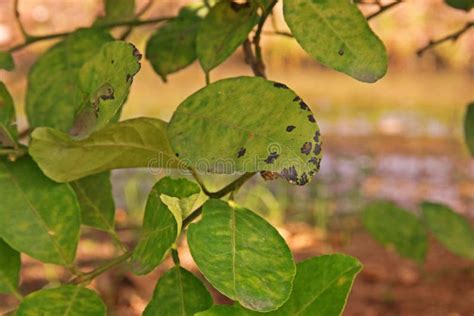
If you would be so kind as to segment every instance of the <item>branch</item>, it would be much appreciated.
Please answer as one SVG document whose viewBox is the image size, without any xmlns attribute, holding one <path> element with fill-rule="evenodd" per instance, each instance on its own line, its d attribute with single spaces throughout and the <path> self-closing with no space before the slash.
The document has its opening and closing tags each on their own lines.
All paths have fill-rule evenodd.
<svg viewBox="0 0 474 316">
<path fill-rule="evenodd" d="M 420 58 L 427 50 L 434 48 L 434 47 L 447 41 L 455 41 L 463 34 L 467 32 L 470 28 L 474 26 L 474 22 L 468 22 L 464 27 L 453 33 L 447 35 L 437 40 L 430 40 L 430 42 L 425 46 L 421 48 L 417 51 L 417 54 Z"/>
<path fill-rule="evenodd" d="M 15 16 L 16 20 L 22 34 L 26 39 L 30 37 L 28 33 L 26 31 L 23 24 L 22 23 L 20 19 L 20 15 L 18 7 L 18 4 L 19 0 L 15 0 L 14 2 L 14 6 Z"/>
<path fill-rule="evenodd" d="M 379 10 L 372 14 L 366 17 L 367 20 L 369 20 L 376 17 L 377 16 L 390 9 L 402 3 L 404 1 L 400 0 L 397 0 L 393 2 L 386 5 L 383 5 L 378 1 L 372 4 L 374 4 L 379 6 Z M 362 3 L 365 4 L 369 4 L 367 3 Z"/>
</svg>

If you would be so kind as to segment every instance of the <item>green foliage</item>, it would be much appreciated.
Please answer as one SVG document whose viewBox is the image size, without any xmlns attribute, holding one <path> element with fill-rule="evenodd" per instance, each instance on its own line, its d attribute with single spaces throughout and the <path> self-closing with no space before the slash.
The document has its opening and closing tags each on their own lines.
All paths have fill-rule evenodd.
<svg viewBox="0 0 474 316">
<path fill-rule="evenodd" d="M 240 77 L 220 81 L 212 84 L 192 95 L 179 106 L 172 118 L 168 130 L 173 150 L 185 161 L 198 170 L 222 173 L 268 171 L 277 172 L 291 183 L 305 185 L 319 169 L 321 157 L 321 140 L 318 126 L 311 111 L 304 101 L 284 85 L 259 78 Z"/>
<path fill-rule="evenodd" d="M 23 252 L 46 263 L 52 263 L 69 266 L 73 262 L 79 237 L 80 219 L 80 213 L 79 204 L 72 188 L 67 184 L 57 184 L 43 175 L 31 158 L 25 157 L 15 162 L 10 162 L 0 158 L 0 195 L 2 199 L 0 206 L 0 236 L 13 248 L 18 251 Z"/>
<path fill-rule="evenodd" d="M 21 303 L 16 313 L 17 316 L 54 316 L 58 315 L 77 316 L 81 316 L 85 315 L 92 316 L 106 316 L 106 310 L 105 305 L 94 291 L 81 287 L 68 285 L 52 289 L 44 289 L 33 293 L 27 296 Z"/>
<path fill-rule="evenodd" d="M 166 123 L 158 119 L 148 118 L 139 118 L 125 121 L 111 125 L 83 140 L 75 140 L 66 134 L 57 130 L 49 128 L 38 128 L 32 134 L 32 141 L 29 149 L 30 153 L 45 174 L 52 179 L 59 182 L 67 182 L 112 169 L 149 167 L 154 168 L 174 168 L 178 166 L 179 162 L 169 144 L 167 138 Z"/>
<path fill-rule="evenodd" d="M 134 16 L 135 10 L 135 0 L 104 0 L 105 16 L 98 18 L 95 24 L 100 25 L 121 21 L 131 20 Z"/>
<path fill-rule="evenodd" d="M 0 293 L 16 293 L 19 281 L 19 274 L 21 265 L 20 254 L 13 249 L 0 238 Z"/>
<path fill-rule="evenodd" d="M 0 147 L 15 147 L 17 142 L 18 134 L 17 136 L 16 121 L 16 117 L 14 103 L 12 98 L 6 87 L 3 82 L 0 82 Z"/>
<path fill-rule="evenodd" d="M 420 262 L 424 261 L 427 250 L 427 236 L 423 225 L 416 216 L 390 202 L 376 202 L 367 206 L 362 215 L 363 224 L 370 234 L 378 241 L 382 244 L 388 247 L 392 247 L 402 256 L 413 259 Z"/>
<path fill-rule="evenodd" d="M 385 75 L 387 68 L 387 57 L 384 45 L 369 27 L 366 20 L 354 2 L 345 0 L 326 0 L 320 1 L 298 0 L 284 1 L 284 15 L 290 29 L 298 42 L 310 55 L 321 63 L 336 70 L 343 72 L 361 81 L 373 83 Z"/>
<path fill-rule="evenodd" d="M 275 228 L 263 219 L 251 211 L 219 200 L 210 199 L 203 207 L 203 219 L 195 224 L 191 224 L 188 231 L 187 237 L 192 256 L 201 271 L 209 282 L 222 293 L 231 299 L 239 301 L 242 305 L 250 309 L 265 312 L 277 309 L 287 300 L 291 292 L 292 284 L 296 270 L 290 250 Z"/>
<path fill-rule="evenodd" d="M 198 185 L 185 179 L 173 179 L 169 177 L 165 177 L 156 183 L 151 192 L 148 198 L 143 219 L 143 225 L 140 239 L 134 251 L 132 259 L 133 269 L 136 274 L 147 274 L 156 268 L 163 260 L 181 232 L 181 226 L 184 216 L 193 206 L 198 197 L 200 190 Z"/>
<path fill-rule="evenodd" d="M 444 246 L 457 255 L 472 259 L 474 260 L 474 230 L 467 220 L 458 214 L 454 212 L 447 206 L 435 203 L 426 202 L 421 205 L 422 209 L 422 217 L 424 222 L 432 233 Z"/>
<path fill-rule="evenodd" d="M 214 6 L 201 24 L 197 36 L 197 55 L 204 71 L 207 73 L 227 59 L 245 40 L 252 29 L 258 22 L 257 6 L 252 3 L 239 4 L 235 2 L 227 1 L 221 1 Z"/>
<path fill-rule="evenodd" d="M 471 10 L 474 6 L 474 0 L 445 0 L 445 3 L 450 6 L 454 8 L 463 10 L 467 11 Z"/>
<path fill-rule="evenodd" d="M 161 277 L 154 292 L 153 297 L 143 314 L 144 316 L 165 315 L 175 315 L 192 316 L 199 312 L 210 308 L 212 304 L 212 298 L 208 291 L 201 281 L 190 272 L 177 265 Z"/>
<path fill-rule="evenodd" d="M 15 67 L 14 61 L 12 56 L 11 53 L 7 52 L 0 51 L 0 70 L 12 71 Z"/>
<path fill-rule="evenodd" d="M 474 102 L 468 105 L 466 111 L 464 126 L 465 136 L 466 143 L 472 157 L 473 156 L 474 158 Z"/>
</svg>

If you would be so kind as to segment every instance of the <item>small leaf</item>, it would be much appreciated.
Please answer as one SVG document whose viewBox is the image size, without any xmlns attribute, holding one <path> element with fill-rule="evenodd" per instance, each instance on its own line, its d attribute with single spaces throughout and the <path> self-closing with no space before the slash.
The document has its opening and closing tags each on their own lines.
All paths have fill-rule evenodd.
<svg viewBox="0 0 474 316">
<path fill-rule="evenodd" d="M 134 18 L 135 10 L 135 0 L 104 0 L 105 16 L 99 17 L 95 23 L 95 25 L 103 25 L 109 23 L 125 21 L 130 20 Z"/>
<path fill-rule="evenodd" d="M 71 264 L 74 259 L 79 238 L 80 222 L 80 209 L 75 193 L 68 184 L 58 184 L 46 178 L 30 157 L 24 157 L 15 162 L 11 162 L 0 159 L 0 195 L 2 199 L 0 206 L 0 236 L 11 246 L 18 251 L 23 252 L 46 263 L 65 265 Z"/>
<path fill-rule="evenodd" d="M 16 117 L 14 103 L 12 98 L 6 87 L 3 82 L 0 82 L 0 147 L 17 147 L 18 134 L 16 126 Z"/>
<path fill-rule="evenodd" d="M 77 114 L 85 97 L 80 85 L 78 74 L 83 64 L 94 57 L 105 43 L 114 40 L 105 30 L 91 29 L 81 29 L 70 34 L 62 41 L 55 45 L 42 55 L 32 67 L 28 76 L 28 86 L 26 98 L 26 110 L 29 123 L 32 129 L 39 127 L 51 127 L 66 132 L 72 128 Z"/>
<path fill-rule="evenodd" d="M 365 227 L 372 236 L 383 245 L 395 248 L 400 255 L 420 262 L 424 261 L 426 255 L 428 242 L 426 232 L 422 224 L 418 218 L 410 212 L 403 209 L 399 208 L 394 204 L 390 202 L 375 202 L 366 207 L 362 214 L 362 220 Z"/>
<path fill-rule="evenodd" d="M 293 281 L 296 271 L 292 255 L 283 238 L 279 235 L 278 231 L 262 218 L 251 211 L 244 208 L 232 206 L 223 201 L 211 199 L 203 206 L 203 219 L 197 223 L 190 225 L 187 235 L 188 243 L 193 257 L 197 265 L 208 281 L 218 290 L 231 299 L 239 301 L 242 305 L 250 309 L 265 312 L 277 309 L 287 300 L 291 292 Z"/>
<path fill-rule="evenodd" d="M 196 60 L 196 37 L 202 19 L 193 13 L 181 13 L 177 18 L 167 22 L 165 25 L 157 29 L 155 33 L 149 38 L 146 48 L 146 57 L 152 65 L 154 70 L 162 79 L 165 83 L 167 80 L 167 75 L 178 71 L 188 66 Z"/>
<path fill-rule="evenodd" d="M 474 0 L 445 0 L 445 3 L 450 6 L 454 8 L 463 10 L 468 11 L 470 11 L 474 6 Z"/>
<path fill-rule="evenodd" d="M 175 315 L 192 316 L 196 313 L 207 309 L 212 306 L 212 298 L 208 291 L 201 281 L 190 272 L 178 266 L 173 268 L 160 278 L 154 292 L 152 300 L 146 308 L 143 314 L 144 316 L 165 315 Z"/>
<path fill-rule="evenodd" d="M 284 16 L 292 33 L 300 45 L 314 58 L 324 65 L 347 74 L 358 80 L 366 82 L 375 82 L 386 74 L 387 67 L 387 56 L 385 48 L 382 42 L 371 30 L 365 18 L 359 10 L 356 3 L 348 0 L 315 1 L 309 0 L 293 0 L 284 2 Z"/>
<path fill-rule="evenodd" d="M 15 66 L 13 58 L 11 54 L 12 53 L 0 51 L 0 70 L 2 69 L 7 71 L 11 71 L 14 70 Z"/>
<path fill-rule="evenodd" d="M 166 123 L 158 119 L 146 118 L 137 118 L 114 124 L 92 134 L 89 138 L 82 140 L 73 140 L 66 134 L 50 128 L 38 128 L 32 134 L 32 140 L 29 150 L 32 156 L 46 175 L 57 182 L 70 182 L 87 176 L 114 169 L 127 168 L 177 168 L 180 164 L 168 142 L 166 127 Z"/>
<path fill-rule="evenodd" d="M 104 172 L 102 173 L 86 177 L 70 183 L 76 193 L 81 209 L 81 214 L 82 224 L 106 231 L 114 231 L 115 204 L 112 194 L 112 187 L 110 179 L 110 172 Z"/>
<path fill-rule="evenodd" d="M 457 255 L 472 259 L 474 260 L 474 230 L 467 220 L 460 215 L 454 212 L 448 207 L 444 205 L 430 202 L 426 202 L 421 205 L 423 210 L 422 215 L 424 221 L 432 233 L 444 246 Z"/>
<path fill-rule="evenodd" d="M 20 255 L 18 252 L 13 249 L 0 238 L 0 293 L 16 293 L 19 281 L 19 274 L 21 266 Z"/>
<path fill-rule="evenodd" d="M 71 316 L 81 316 L 85 315 L 92 316 L 106 316 L 106 308 L 100 297 L 93 290 L 77 286 L 67 285 L 57 288 L 40 290 L 29 295 L 22 301 L 16 313 L 17 316 L 54 316 L 58 315 Z"/>
<path fill-rule="evenodd" d="M 306 103 L 284 84 L 272 82 L 261 78 L 239 77 L 216 82 L 195 93 L 183 102 L 174 113 L 168 128 L 171 144 L 177 154 L 193 168 L 206 172 L 226 173 L 268 171 L 276 172 L 291 183 L 305 185 L 319 169 L 322 155 L 320 132 L 314 116 Z"/>
<path fill-rule="evenodd" d="M 252 3 L 245 3 L 241 4 L 229 1 L 218 2 L 212 9 L 201 24 L 197 37 L 197 55 L 204 71 L 208 72 L 226 60 L 245 40 L 252 29 L 258 21 L 257 6 Z"/>
<path fill-rule="evenodd" d="M 466 143 L 472 157 L 473 156 L 474 158 L 474 102 L 470 103 L 467 107 L 465 118 L 464 128 L 465 132 L 465 137 Z"/>
<path fill-rule="evenodd" d="M 187 209 L 182 210 L 181 205 L 185 205 L 191 208 L 198 196 L 200 189 L 196 183 L 183 179 L 173 179 L 169 177 L 165 177 L 156 183 L 149 196 L 146 205 L 141 236 L 132 256 L 133 268 L 134 272 L 140 275 L 149 273 L 155 269 L 163 260 L 181 232 L 181 228 L 183 217 L 183 212 L 187 212 Z M 189 199 L 193 199 L 193 203 L 180 204 L 180 201 Z"/>
</svg>

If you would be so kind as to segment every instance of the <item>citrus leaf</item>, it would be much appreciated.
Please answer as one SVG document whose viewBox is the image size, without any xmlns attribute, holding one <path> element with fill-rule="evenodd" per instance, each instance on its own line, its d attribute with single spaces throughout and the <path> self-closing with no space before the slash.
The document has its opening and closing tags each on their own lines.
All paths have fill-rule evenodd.
<svg viewBox="0 0 474 316">
<path fill-rule="evenodd" d="M 38 128 L 32 134 L 32 140 L 29 150 L 32 156 L 46 175 L 57 182 L 69 182 L 108 170 L 124 168 L 179 168 L 179 161 L 175 156 L 168 142 L 166 127 L 166 123 L 158 119 L 146 118 L 137 118 L 113 124 L 92 134 L 89 138 L 82 140 L 74 140 L 66 134 L 50 128 Z"/>
<path fill-rule="evenodd" d="M 13 100 L 11 96 L 3 82 L 0 82 L 0 147 L 15 147 L 18 139 L 18 134 L 16 126 L 16 119 L 15 108 Z"/>
<path fill-rule="evenodd" d="M 19 281 L 19 274 L 21 266 L 20 254 L 12 248 L 1 239 L 0 240 L 0 293 L 16 293 Z"/>
<path fill-rule="evenodd" d="M 70 183 L 76 194 L 80 205 L 82 224 L 106 231 L 114 231 L 115 204 L 112 194 L 112 187 L 110 179 L 110 172 L 104 172 L 102 173 L 86 177 Z"/>
<path fill-rule="evenodd" d="M 197 55 L 203 69 L 207 73 L 227 59 L 245 40 L 252 29 L 258 21 L 257 6 L 252 3 L 239 4 L 235 2 L 227 1 L 223 1 L 217 3 L 210 11 L 201 24 L 200 28 L 197 35 Z"/>
<path fill-rule="evenodd" d="M 367 206 L 362 215 L 362 220 L 365 227 L 372 236 L 384 246 L 393 247 L 400 255 L 420 262 L 424 261 L 427 250 L 427 235 L 423 225 L 417 217 L 408 211 L 397 207 L 396 205 L 390 202 L 376 202 Z"/>
<path fill-rule="evenodd" d="M 25 157 L 13 162 L 0 159 L 0 195 L 2 199 L 0 206 L 0 236 L 12 247 L 18 251 L 23 252 L 46 263 L 65 265 L 71 264 L 74 259 L 79 238 L 80 222 L 80 209 L 75 193 L 68 184 L 58 184 L 45 177 L 41 171 L 30 157 Z"/>
<path fill-rule="evenodd" d="M 215 305 L 211 308 L 205 311 L 197 313 L 196 316 L 241 316 L 258 315 L 262 315 L 263 313 L 259 313 L 247 310 L 236 304 L 232 305 Z M 266 315 L 273 315 L 273 311 L 268 313 L 264 313 Z"/>
<path fill-rule="evenodd" d="M 146 57 L 152 65 L 154 70 L 162 79 L 165 83 L 167 80 L 167 75 L 178 71 L 186 67 L 195 61 L 197 57 L 196 52 L 196 37 L 202 19 L 193 13 L 182 13 L 177 18 L 167 22 L 166 24 L 156 30 L 154 34 L 148 40 L 146 48 Z"/>
<path fill-rule="evenodd" d="M 181 228 L 183 217 L 182 212 L 188 211 L 180 208 L 179 200 L 190 198 L 196 200 L 200 191 L 199 186 L 195 183 L 185 179 L 173 179 L 169 177 L 165 177 L 156 183 L 151 192 L 148 198 L 143 219 L 143 225 L 140 239 L 134 251 L 132 258 L 134 272 L 139 275 L 146 274 L 154 270 L 163 260 L 181 232 Z M 177 203 L 170 207 L 170 198 L 174 198 Z"/>
<path fill-rule="evenodd" d="M 70 316 L 81 316 L 85 315 L 92 316 L 106 316 L 106 307 L 98 295 L 93 290 L 77 286 L 67 285 L 57 288 L 40 290 L 29 295 L 22 301 L 16 313 L 17 316 L 55 316 L 59 315 Z"/>
<path fill-rule="evenodd" d="M 463 10 L 467 11 L 471 10 L 474 6 L 474 0 L 445 0 L 445 3 L 450 6 L 454 8 Z"/>
<path fill-rule="evenodd" d="M 109 23 L 125 21 L 130 20 L 134 18 L 135 10 L 135 0 L 104 0 L 105 16 L 99 17 L 95 23 L 95 25 L 103 25 Z"/>
<path fill-rule="evenodd" d="M 248 77 L 241 77 L 218 81 L 193 94 L 180 105 L 174 114 L 168 127 L 171 144 L 176 153 L 193 168 L 206 172 L 226 173 L 268 171 L 277 172 L 291 183 L 303 185 L 310 181 L 314 173 L 318 171 L 321 160 L 321 140 L 319 128 L 311 111 L 304 101 L 284 85 L 260 78 Z"/>
<path fill-rule="evenodd" d="M 7 71 L 11 71 L 14 70 L 15 66 L 13 58 L 11 54 L 12 53 L 0 51 L 0 70 L 2 69 Z"/>
<path fill-rule="evenodd" d="M 474 102 L 470 103 L 467 107 L 464 126 L 465 136 L 466 143 L 472 157 L 473 156 L 474 158 Z"/>
<path fill-rule="evenodd" d="M 325 0 L 321 1 L 303 0 L 284 1 L 284 16 L 292 33 L 300 45 L 314 58 L 324 65 L 347 74 L 358 80 L 366 82 L 375 82 L 386 74 L 387 67 L 387 56 L 385 48 L 382 42 L 371 30 L 365 18 L 359 10 L 355 2 L 344 0 Z"/>
<path fill-rule="evenodd" d="M 155 289 L 152 300 L 146 308 L 143 314 L 144 316 L 165 315 L 175 315 L 192 316 L 196 313 L 208 309 L 212 304 L 212 298 L 208 291 L 201 281 L 190 272 L 178 266 L 176 266 L 169 271 L 160 278 Z"/>
<path fill-rule="evenodd" d="M 454 212 L 448 207 L 444 205 L 430 202 L 422 203 L 422 213 L 423 219 L 427 226 L 435 237 L 437 239 L 448 249 L 457 255 L 472 259 L 474 260 L 474 230 L 467 220 L 460 215 Z"/>
<path fill-rule="evenodd" d="M 191 253 L 199 269 L 214 287 L 229 298 L 239 301 L 246 308 L 263 312 L 274 310 L 281 306 L 288 298 L 291 292 L 293 281 L 296 271 L 292 255 L 283 238 L 279 235 L 278 231 L 262 218 L 247 209 L 229 205 L 224 201 L 212 199 L 204 203 L 202 220 L 189 226 L 187 238 Z"/>
<path fill-rule="evenodd" d="M 69 131 L 73 126 L 77 112 L 81 108 L 84 95 L 81 89 L 78 75 L 83 64 L 95 56 L 104 43 L 114 40 L 105 30 L 91 29 L 81 29 L 72 33 L 63 40 L 55 45 L 42 55 L 32 67 L 28 75 L 28 85 L 26 97 L 26 111 L 30 126 L 34 128 L 43 126 L 55 128 L 65 132 Z"/>
</svg>

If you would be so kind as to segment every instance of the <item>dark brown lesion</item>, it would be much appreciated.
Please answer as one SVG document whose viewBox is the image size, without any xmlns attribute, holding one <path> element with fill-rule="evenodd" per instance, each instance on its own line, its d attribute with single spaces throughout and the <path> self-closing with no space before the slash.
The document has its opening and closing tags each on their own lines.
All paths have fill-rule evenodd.
<svg viewBox="0 0 474 316">
<path fill-rule="evenodd" d="M 313 154 L 314 153 L 315 155 L 319 155 L 321 153 L 322 149 L 322 145 L 321 143 L 317 143 L 314 148 Z"/>
<path fill-rule="evenodd" d="M 273 152 L 269 154 L 269 156 L 263 161 L 266 162 L 267 164 L 271 164 L 275 162 L 274 161 L 279 157 L 279 154 L 276 152 Z"/>
<path fill-rule="evenodd" d="M 245 155 L 246 151 L 246 148 L 242 148 L 244 147 L 240 148 L 239 152 L 238 150 L 237 158 L 239 158 Z"/>
<path fill-rule="evenodd" d="M 319 130 L 318 129 L 315 133 L 314 137 L 313 138 L 316 143 L 319 143 L 320 142 L 320 138 L 321 134 Z"/>
<path fill-rule="evenodd" d="M 307 116 L 309 121 L 313 123 L 317 122 L 316 121 L 313 115 L 311 114 Z"/>
<path fill-rule="evenodd" d="M 282 83 L 275 82 L 273 85 L 275 86 L 273 87 L 284 89 L 289 89 L 288 86 Z"/>
<path fill-rule="evenodd" d="M 269 171 L 261 171 L 260 174 L 262 178 L 266 181 L 272 181 L 277 179 L 281 176 L 278 173 Z"/>
<path fill-rule="evenodd" d="M 293 125 L 289 125 L 288 127 L 287 125 L 286 131 L 289 132 L 293 131 L 293 130 L 297 127 Z"/>
<path fill-rule="evenodd" d="M 312 148 L 312 144 L 311 142 L 308 142 L 304 143 L 300 150 L 301 150 L 301 153 L 308 155 L 311 153 Z"/>
</svg>

